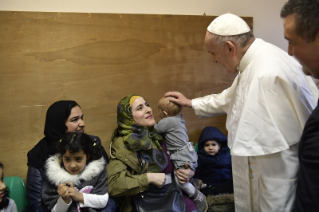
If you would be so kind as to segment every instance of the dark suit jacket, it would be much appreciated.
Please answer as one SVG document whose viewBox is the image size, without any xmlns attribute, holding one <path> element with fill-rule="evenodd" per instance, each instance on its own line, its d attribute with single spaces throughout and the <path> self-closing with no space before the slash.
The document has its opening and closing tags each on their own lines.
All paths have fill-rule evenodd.
<svg viewBox="0 0 319 212">
<path fill-rule="evenodd" d="M 300 141 L 299 148 L 299 155 L 300 167 L 298 177 L 296 194 L 296 198 L 294 206 L 294 212 L 310 212 L 319 211 L 319 107 L 317 106 L 307 121 Z"/>
</svg>

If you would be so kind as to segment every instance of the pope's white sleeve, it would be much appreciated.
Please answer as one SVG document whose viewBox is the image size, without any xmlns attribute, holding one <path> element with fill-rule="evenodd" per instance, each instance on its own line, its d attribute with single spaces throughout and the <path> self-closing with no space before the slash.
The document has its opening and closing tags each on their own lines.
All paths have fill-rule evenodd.
<svg viewBox="0 0 319 212">
<path fill-rule="evenodd" d="M 87 207 L 99 209 L 99 208 L 103 208 L 107 205 L 109 197 L 109 194 L 107 193 L 103 195 L 91 194 L 87 194 L 83 193 L 84 203 L 85 204 L 80 203 L 80 207 Z"/>
<path fill-rule="evenodd" d="M 222 92 L 218 94 L 213 94 L 198 98 L 192 99 L 192 107 L 194 110 L 196 115 L 200 117 L 204 117 L 215 116 L 227 113 L 233 93 L 234 89 L 235 88 L 231 87 L 227 89 L 226 89 Z"/>
<path fill-rule="evenodd" d="M 70 197 L 70 201 L 69 204 L 65 203 L 63 199 L 60 196 L 56 204 L 51 211 L 52 212 L 67 212 L 67 211 L 69 207 L 72 203 L 72 199 Z"/>
</svg>

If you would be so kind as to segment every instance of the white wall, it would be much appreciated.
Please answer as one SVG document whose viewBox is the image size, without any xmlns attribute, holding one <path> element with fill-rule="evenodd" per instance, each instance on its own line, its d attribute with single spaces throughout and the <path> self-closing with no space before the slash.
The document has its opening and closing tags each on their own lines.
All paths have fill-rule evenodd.
<svg viewBox="0 0 319 212">
<path fill-rule="evenodd" d="M 283 37 L 283 30 L 282 21 L 280 17 L 280 11 L 282 7 L 287 0 L 156 0 L 158 1 L 152 0 L 0 0 L 0 10 L 19 11 L 63 12 L 73 12 L 96 13 L 128 13 L 151 14 L 169 14 L 192 15 L 202 15 L 206 12 L 206 15 L 220 15 L 227 12 L 231 12 L 240 16 L 252 16 L 254 19 L 254 35 L 263 39 L 276 45 L 285 50 L 287 47 L 287 43 Z"/>
</svg>

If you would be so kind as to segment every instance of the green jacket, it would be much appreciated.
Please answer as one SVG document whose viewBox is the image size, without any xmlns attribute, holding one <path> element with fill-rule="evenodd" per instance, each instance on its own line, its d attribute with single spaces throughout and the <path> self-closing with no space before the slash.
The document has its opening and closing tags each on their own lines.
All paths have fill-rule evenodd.
<svg viewBox="0 0 319 212">
<path fill-rule="evenodd" d="M 137 153 L 133 151 L 127 150 L 124 145 L 123 137 L 119 137 L 114 139 L 111 143 L 110 148 L 110 162 L 106 167 L 108 175 L 108 191 L 110 196 L 119 197 L 120 212 L 129 212 L 133 211 L 132 206 L 132 196 L 133 196 L 148 189 L 149 187 L 148 179 L 146 174 L 139 174 L 141 171 L 141 167 L 137 157 Z"/>
</svg>

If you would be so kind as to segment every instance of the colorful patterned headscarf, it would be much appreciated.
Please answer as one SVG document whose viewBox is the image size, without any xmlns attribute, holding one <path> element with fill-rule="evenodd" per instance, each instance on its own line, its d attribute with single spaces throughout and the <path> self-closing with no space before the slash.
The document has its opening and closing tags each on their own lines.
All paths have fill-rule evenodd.
<svg viewBox="0 0 319 212">
<path fill-rule="evenodd" d="M 123 137 L 124 143 L 127 149 L 137 152 L 137 156 L 140 160 L 141 164 L 145 164 L 141 167 L 142 169 L 142 173 L 148 172 L 159 173 L 168 166 L 168 159 L 161 146 L 159 142 L 163 139 L 155 130 L 154 126 L 150 127 L 144 127 L 139 125 L 134 121 L 132 113 L 131 105 L 136 98 L 141 97 L 137 95 L 128 95 L 121 100 L 118 105 L 117 110 L 117 120 L 118 126 L 113 133 L 112 140 L 116 137 Z"/>
<path fill-rule="evenodd" d="M 133 118 L 131 106 L 135 99 L 142 96 L 134 95 L 128 95 L 121 100 L 118 105 L 117 110 L 117 122 L 118 126 L 114 133 L 115 136 L 122 136 L 124 141 L 125 146 L 130 150 L 135 151 L 146 150 L 153 149 L 151 148 L 162 150 L 162 149 L 158 141 L 163 139 L 155 130 L 154 126 L 150 127 L 146 127 L 138 125 Z"/>
</svg>

